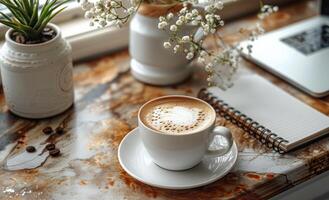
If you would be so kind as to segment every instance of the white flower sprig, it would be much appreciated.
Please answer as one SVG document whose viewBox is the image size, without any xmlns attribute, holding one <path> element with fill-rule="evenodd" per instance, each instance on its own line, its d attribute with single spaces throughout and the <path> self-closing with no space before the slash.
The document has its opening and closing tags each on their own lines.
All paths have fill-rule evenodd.
<svg viewBox="0 0 329 200">
<path fill-rule="evenodd" d="M 130 6 L 124 5 L 123 1 L 119 0 L 81 0 L 81 6 L 85 13 L 85 18 L 90 19 L 90 25 L 93 26 L 96 24 L 100 27 L 111 26 L 121 26 L 126 23 L 129 19 L 137 10 L 141 4 L 142 0 L 131 0 Z"/>
<path fill-rule="evenodd" d="M 205 70 L 208 75 L 207 81 L 209 86 L 217 86 L 224 90 L 232 86 L 232 78 L 238 68 L 240 57 L 240 53 L 243 49 L 238 47 L 239 44 L 232 46 L 227 44 L 217 32 L 220 27 L 224 26 L 224 21 L 218 13 L 223 9 L 223 5 L 222 1 L 216 0 L 211 0 L 208 5 L 202 10 L 193 8 L 190 3 L 184 3 L 182 8 L 177 14 L 170 13 L 159 18 L 158 28 L 167 31 L 169 36 L 168 41 L 164 42 L 163 46 L 168 49 L 172 49 L 174 53 L 183 52 L 188 60 L 194 59 L 198 62 L 205 66 Z M 203 48 L 203 42 L 202 38 L 209 35 L 213 35 L 215 39 L 217 47 L 222 50 L 219 52 L 214 52 Z M 255 27 L 248 31 L 250 41 L 256 40 L 258 36 L 266 32 L 258 22 Z M 278 10 L 277 7 L 266 5 L 261 8 L 259 16 L 261 20 Z M 187 26 L 191 26 L 195 27 L 194 31 L 186 34 L 184 30 Z M 253 45 L 247 45 L 247 49 L 250 53 Z"/>
<path fill-rule="evenodd" d="M 188 60 L 196 60 L 200 63 L 205 66 L 205 70 L 208 74 L 207 81 L 210 86 L 216 86 L 225 89 L 232 85 L 232 78 L 238 68 L 240 57 L 240 53 L 243 49 L 239 47 L 239 44 L 233 46 L 226 44 L 222 37 L 218 34 L 217 30 L 225 24 L 219 13 L 224 7 L 222 0 L 208 0 L 208 5 L 202 9 L 197 9 L 192 6 L 198 4 L 197 0 L 178 0 L 177 2 L 183 3 L 183 8 L 177 13 L 169 13 L 165 16 L 159 18 L 158 28 L 167 31 L 169 36 L 168 41 L 163 43 L 163 47 L 167 49 L 172 49 L 173 53 L 183 52 Z M 85 17 L 90 19 L 90 26 L 98 25 L 99 27 L 112 26 L 120 26 L 127 22 L 132 15 L 138 10 L 143 0 L 131 0 L 130 5 L 125 5 L 122 0 L 82 0 L 81 4 L 82 8 L 85 12 Z M 257 37 L 265 32 L 265 31 L 259 22 L 253 29 L 240 29 L 240 33 L 246 35 L 251 42 L 257 39 Z M 213 35 L 215 39 L 217 47 L 222 51 L 216 52 L 208 50 L 203 47 L 203 38 L 209 35 Z M 273 13 L 278 11 L 278 7 L 261 4 L 261 9 L 258 16 L 261 21 Z M 250 54 L 252 51 L 252 44 L 248 44 L 246 48 Z M 194 27 L 194 29 L 185 30 L 186 26 Z"/>
<path fill-rule="evenodd" d="M 258 13 L 258 17 L 261 19 L 264 19 L 274 13 L 278 11 L 279 10 L 278 6 L 265 5 L 261 4 L 261 9 L 259 15 Z"/>
</svg>

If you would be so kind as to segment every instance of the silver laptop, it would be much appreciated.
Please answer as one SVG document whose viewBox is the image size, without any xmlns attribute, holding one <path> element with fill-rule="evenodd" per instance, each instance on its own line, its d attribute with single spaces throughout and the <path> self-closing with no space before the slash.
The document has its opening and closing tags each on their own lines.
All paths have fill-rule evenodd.
<svg viewBox="0 0 329 200">
<path fill-rule="evenodd" d="M 316 97 L 323 97 L 329 94 L 329 0 L 322 0 L 321 7 L 321 15 L 299 22 L 269 33 L 261 37 L 253 43 L 252 42 L 253 47 L 251 55 L 247 55 L 247 51 L 243 52 L 244 57 L 254 62 L 265 69 L 282 78 L 309 94 Z M 246 43 L 241 44 L 246 46 Z"/>
</svg>

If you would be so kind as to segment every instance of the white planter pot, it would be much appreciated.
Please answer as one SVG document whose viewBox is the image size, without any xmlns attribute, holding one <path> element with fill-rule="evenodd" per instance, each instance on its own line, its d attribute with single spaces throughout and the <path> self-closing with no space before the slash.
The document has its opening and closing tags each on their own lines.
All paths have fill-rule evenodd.
<svg viewBox="0 0 329 200">
<path fill-rule="evenodd" d="M 13 30 L 9 30 L 6 34 L 6 41 L 1 50 L 1 70 L 2 80 L 6 102 L 9 108 L 13 113 L 26 118 L 43 118 L 53 116 L 62 112 L 69 108 L 72 104 L 74 99 L 73 84 L 73 74 L 71 48 L 67 41 L 62 38 L 60 30 L 57 26 L 50 24 L 49 26 L 53 28 L 57 34 L 52 40 L 38 44 L 27 45 L 14 42 L 9 36 Z"/>
<path fill-rule="evenodd" d="M 156 85 L 169 85 L 181 82 L 189 76 L 191 72 L 191 66 L 183 53 L 179 53 L 175 54 L 170 50 L 164 48 L 162 44 L 170 38 L 165 31 L 158 29 L 158 17 L 149 17 L 137 13 L 130 23 L 130 45 L 129 49 L 131 57 L 131 67 L 132 75 L 137 79 L 143 82 Z M 196 28 L 191 26 L 185 26 L 183 32 L 188 34 Z"/>
</svg>

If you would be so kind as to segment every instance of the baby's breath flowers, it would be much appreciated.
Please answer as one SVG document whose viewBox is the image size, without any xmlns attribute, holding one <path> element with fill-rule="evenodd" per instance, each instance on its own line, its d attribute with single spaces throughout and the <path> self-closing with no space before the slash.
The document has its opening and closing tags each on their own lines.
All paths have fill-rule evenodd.
<svg viewBox="0 0 329 200">
<path fill-rule="evenodd" d="M 176 53 L 183 52 L 187 60 L 195 60 L 203 65 L 208 75 L 207 80 L 210 86 L 216 86 L 225 89 L 232 85 L 232 78 L 238 68 L 240 53 L 243 49 L 237 44 L 233 46 L 226 44 L 219 34 L 217 30 L 225 24 L 219 13 L 224 7 L 222 0 L 208 0 L 205 7 L 196 7 L 199 0 L 130 0 L 130 4 L 122 0 L 81 0 L 81 4 L 82 8 L 85 12 L 85 17 L 90 19 L 90 26 L 96 25 L 100 27 L 111 26 L 120 26 L 127 22 L 132 15 L 139 9 L 141 3 L 170 4 L 176 3 L 184 5 L 179 11 L 174 13 L 169 13 L 165 16 L 159 17 L 158 29 L 164 30 L 168 32 L 168 41 L 163 42 L 163 48 L 169 49 Z M 252 29 L 240 29 L 240 33 L 247 36 L 250 41 L 256 40 L 258 36 L 266 32 L 259 22 Z M 216 41 L 219 51 L 211 51 L 203 47 L 203 38 L 209 35 L 213 35 Z M 261 9 L 258 16 L 261 21 L 274 12 L 278 11 L 278 7 L 261 4 Z M 245 47 L 250 53 L 253 49 L 251 44 Z M 194 27 L 187 32 L 185 27 Z"/>
<path fill-rule="evenodd" d="M 161 16 L 159 19 L 158 28 L 167 31 L 169 36 L 168 41 L 164 42 L 164 47 L 167 49 L 172 49 L 174 53 L 183 52 L 188 60 L 194 59 L 203 65 L 208 75 L 207 80 L 209 86 L 216 86 L 222 89 L 226 89 L 232 86 L 232 77 L 237 71 L 240 58 L 240 53 L 243 49 L 237 44 L 233 46 L 226 44 L 222 37 L 218 34 L 217 30 L 225 24 L 219 13 L 224 7 L 223 1 L 217 0 L 211 0 L 203 9 L 197 9 L 190 5 L 196 2 L 183 2 L 183 8 L 177 13 L 168 13 L 167 16 Z M 265 32 L 260 23 L 257 23 L 254 28 L 240 30 L 240 32 L 245 34 L 248 33 L 249 41 L 254 41 L 257 37 Z M 221 51 L 220 52 L 216 52 L 208 50 L 203 47 L 203 38 L 209 35 L 213 35 L 215 38 L 216 44 Z M 261 20 L 278 10 L 278 8 L 267 5 L 261 7 L 261 11 L 259 17 Z M 186 34 L 183 30 L 188 26 L 194 26 L 195 28 L 193 32 Z M 248 45 L 246 48 L 250 53 L 252 49 L 252 45 Z"/>
<path fill-rule="evenodd" d="M 261 10 L 259 14 L 258 15 L 259 18 L 262 19 L 263 19 L 276 12 L 279 10 L 278 6 L 263 5 L 261 2 Z"/>
<path fill-rule="evenodd" d="M 96 24 L 100 27 L 111 26 L 121 26 L 126 23 L 129 19 L 131 15 L 132 15 L 136 12 L 142 1 L 143 0 L 131 0 L 130 5 L 124 5 L 123 1 L 119 0 L 83 0 L 80 2 L 82 8 L 85 12 L 85 18 L 90 19 L 90 25 L 93 26 Z"/>
</svg>

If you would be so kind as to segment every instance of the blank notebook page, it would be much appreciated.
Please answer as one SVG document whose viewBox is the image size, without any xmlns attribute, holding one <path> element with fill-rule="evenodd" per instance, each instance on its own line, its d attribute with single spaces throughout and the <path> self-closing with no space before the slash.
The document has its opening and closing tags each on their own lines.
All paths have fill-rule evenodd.
<svg viewBox="0 0 329 200">
<path fill-rule="evenodd" d="M 257 75 L 242 75 L 234 84 L 234 86 L 226 91 L 223 91 L 214 87 L 208 89 L 208 91 L 239 111 L 270 130 L 288 141 L 289 143 L 284 146 L 287 151 L 301 144 L 309 141 L 329 132 L 329 117 L 321 113 L 290 95 L 263 78 Z"/>
</svg>

